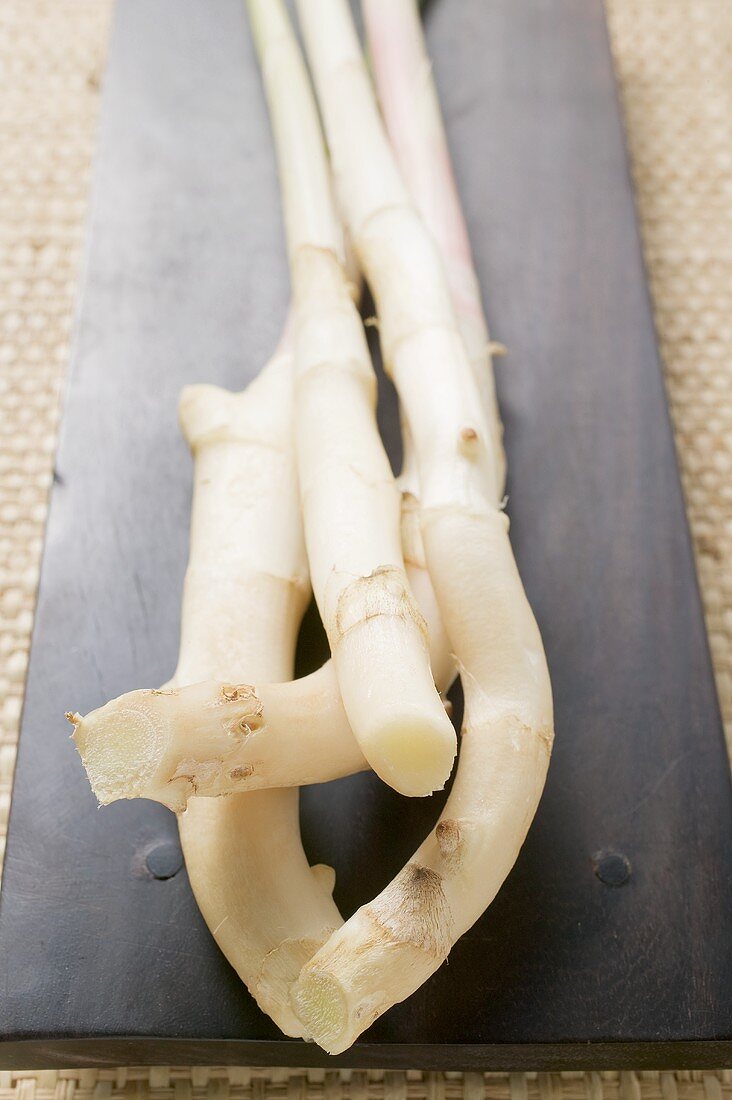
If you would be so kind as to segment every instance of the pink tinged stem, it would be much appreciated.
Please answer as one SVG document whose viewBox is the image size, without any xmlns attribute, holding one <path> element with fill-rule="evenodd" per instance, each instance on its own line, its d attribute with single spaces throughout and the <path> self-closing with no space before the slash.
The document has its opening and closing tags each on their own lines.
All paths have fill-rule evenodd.
<svg viewBox="0 0 732 1100">
<path fill-rule="evenodd" d="M 458 193 L 447 141 L 431 73 L 431 65 L 425 51 L 420 17 L 416 0 L 361 0 L 373 69 L 385 124 L 406 184 L 440 251 L 454 306 L 457 312 L 485 326 L 482 304 L 465 220 Z"/>
</svg>

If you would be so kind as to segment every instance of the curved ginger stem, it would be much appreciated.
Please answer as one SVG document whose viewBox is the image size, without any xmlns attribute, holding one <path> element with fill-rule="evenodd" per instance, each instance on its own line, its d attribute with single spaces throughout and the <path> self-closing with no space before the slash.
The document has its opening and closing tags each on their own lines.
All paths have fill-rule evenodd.
<svg viewBox="0 0 732 1100">
<path fill-rule="evenodd" d="M 309 593 L 291 441 L 292 396 L 291 357 L 287 344 L 244 393 L 235 395 L 207 386 L 185 390 L 181 402 L 181 422 L 196 459 L 190 557 L 183 598 L 182 633 L 178 666 L 170 688 L 210 678 L 236 683 L 248 677 L 278 681 L 292 676 L 296 636 Z M 322 875 L 311 870 L 300 841 L 297 790 L 275 790 L 241 794 L 225 799 L 194 799 L 179 820 L 181 840 L 192 889 L 203 915 L 218 944 L 261 1007 L 290 1035 L 303 1034 L 288 1002 L 287 987 L 302 964 L 342 921 Z"/>
<path fill-rule="evenodd" d="M 383 128 L 345 0 L 298 0 L 298 10 L 317 89 L 345 217 L 362 267 L 376 298 L 384 359 L 394 378 L 414 445 L 420 483 L 422 532 L 429 571 L 464 685 L 466 706 L 461 755 L 453 789 L 436 827 L 395 881 L 341 926 L 305 966 L 292 991 L 293 1004 L 309 1035 L 330 1053 L 341 1053 L 384 1011 L 413 992 L 441 965 L 457 938 L 473 924 L 494 897 L 521 847 L 543 789 L 553 732 L 551 690 L 540 636 L 521 584 L 508 539 L 508 522 L 497 506 L 503 471 L 498 467 L 494 420 L 486 410 L 459 328 L 440 256 L 403 182 Z"/>
</svg>

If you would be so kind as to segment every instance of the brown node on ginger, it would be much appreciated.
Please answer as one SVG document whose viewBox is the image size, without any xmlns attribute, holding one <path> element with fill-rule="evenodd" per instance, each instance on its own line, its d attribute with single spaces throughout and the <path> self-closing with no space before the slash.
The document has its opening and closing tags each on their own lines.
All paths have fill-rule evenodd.
<svg viewBox="0 0 732 1100">
<path fill-rule="evenodd" d="M 408 863 L 396 877 L 374 901 L 365 907 L 365 912 L 391 941 L 410 945 L 426 952 L 430 957 L 444 959 L 449 952 L 452 942 L 452 915 L 442 885 L 442 876 L 432 869 L 416 863 Z"/>
<path fill-rule="evenodd" d="M 231 704 L 244 704 L 245 709 L 232 719 L 228 715 L 222 724 L 234 734 L 242 734 L 246 736 L 260 728 L 264 721 L 263 716 L 264 705 L 257 695 L 253 685 L 241 685 L 223 684 L 220 689 L 220 696 L 211 704 L 215 707 Z"/>
<path fill-rule="evenodd" d="M 555 735 L 553 727 L 544 727 L 543 728 L 536 730 L 536 735 L 541 743 L 542 743 L 548 754 L 551 754 L 553 744 Z"/>
<path fill-rule="evenodd" d="M 500 357 L 505 356 L 509 353 L 507 347 L 502 343 L 494 341 L 490 341 L 487 346 L 488 354 L 494 357 Z"/>
<path fill-rule="evenodd" d="M 230 770 L 229 775 L 230 779 L 236 781 L 248 778 L 253 774 L 255 770 L 253 765 L 240 765 Z"/>
<path fill-rule="evenodd" d="M 253 686 L 245 684 L 241 685 L 223 684 L 221 687 L 221 694 L 225 702 L 232 702 L 243 699 L 256 698 L 256 694 Z"/>
<path fill-rule="evenodd" d="M 238 731 L 246 735 L 250 734 L 261 728 L 263 721 L 261 709 L 258 713 L 252 714 L 246 714 L 240 718 L 237 724 Z"/>
<path fill-rule="evenodd" d="M 447 872 L 451 873 L 458 869 L 462 861 L 463 834 L 459 822 L 449 819 L 445 819 L 438 822 L 435 831 L 436 838 L 442 859 L 445 863 Z"/>
<path fill-rule="evenodd" d="M 459 436 L 459 450 L 465 455 L 471 456 L 475 455 L 479 447 L 480 441 L 478 433 L 474 427 L 470 426 L 466 426 L 461 429 Z"/>
<path fill-rule="evenodd" d="M 383 993 L 380 991 L 361 1000 L 354 1010 L 353 1016 L 360 1023 L 363 1031 L 372 1024 L 384 1009 L 383 999 Z"/>
<path fill-rule="evenodd" d="M 369 575 L 355 578 L 340 592 L 336 609 L 335 622 L 338 642 L 342 639 L 348 631 L 370 619 L 382 616 L 397 618 L 416 624 L 426 642 L 428 635 L 426 622 L 410 593 L 399 569 L 393 566 L 380 566 Z"/>
</svg>

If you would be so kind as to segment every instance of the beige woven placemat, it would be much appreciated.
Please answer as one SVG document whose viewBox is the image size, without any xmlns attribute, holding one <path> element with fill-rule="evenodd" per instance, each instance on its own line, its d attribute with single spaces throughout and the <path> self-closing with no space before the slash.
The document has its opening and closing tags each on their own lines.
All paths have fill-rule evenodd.
<svg viewBox="0 0 732 1100">
<path fill-rule="evenodd" d="M 607 0 L 625 111 L 647 259 L 715 665 L 729 742 L 732 747 L 732 0 Z M 76 287 L 110 0 L 0 0 L 0 299 L 0 858 L 1 862 L 55 438 L 59 398 Z M 732 1096 L 731 1072 L 513 1074 L 349 1073 L 255 1069 L 153 1069 L 133 1069 L 0 1073 L 0 1100 L 106 1100 L 114 1094 L 158 1100 L 276 1100 L 346 1096 L 367 1100 L 453 1100 L 463 1096 L 503 1100 L 718 1100 Z"/>
<path fill-rule="evenodd" d="M 732 2 L 728 0 L 606 0 L 624 110 L 645 251 L 689 517 L 691 526 L 728 746 L 732 756 Z"/>
</svg>

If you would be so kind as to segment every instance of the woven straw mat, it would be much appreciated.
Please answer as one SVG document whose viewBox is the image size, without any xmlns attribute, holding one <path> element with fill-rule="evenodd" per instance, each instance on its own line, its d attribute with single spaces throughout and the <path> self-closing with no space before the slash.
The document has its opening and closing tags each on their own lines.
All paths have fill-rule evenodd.
<svg viewBox="0 0 732 1100">
<path fill-rule="evenodd" d="M 732 746 L 732 242 L 732 0 L 607 0 L 649 271 L 685 489 L 728 740 Z M 5 91 L 0 100 L 0 860 L 2 853 L 54 449 L 59 399 L 76 288 L 110 0 L 0 0 L 0 66 Z M 471 1097 L 516 1100 L 718 1100 L 732 1096 L 731 1072 L 518 1074 L 380 1073 L 152 1067 L 148 1069 L 0 1072 L 0 1100 L 102 1100 L 117 1095 L 183 1100 L 272 1100 L 346 1095 L 364 1100 Z"/>
</svg>

